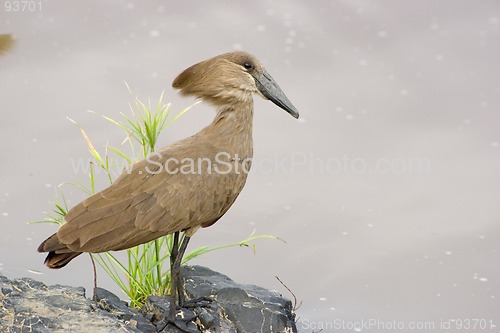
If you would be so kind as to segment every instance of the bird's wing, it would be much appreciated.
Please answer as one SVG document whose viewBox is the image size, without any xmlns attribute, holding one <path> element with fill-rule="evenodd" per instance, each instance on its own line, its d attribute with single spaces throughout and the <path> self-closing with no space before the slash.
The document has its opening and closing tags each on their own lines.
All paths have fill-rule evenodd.
<svg viewBox="0 0 500 333">
<path fill-rule="evenodd" d="M 138 162 L 134 165 L 130 173 L 124 173 L 108 188 L 90 197 L 70 210 L 66 217 L 66 224 L 61 227 L 57 233 L 60 241 L 76 252 L 101 252 L 128 248 L 174 232 L 211 224 L 223 215 L 232 204 L 242 188 L 247 174 L 222 174 L 217 172 L 207 173 L 207 169 L 193 172 L 188 168 L 175 173 L 175 163 L 169 163 L 169 173 L 164 170 L 167 159 L 181 161 L 186 157 L 196 160 L 198 156 L 211 156 L 215 154 L 215 148 L 205 144 L 201 150 L 200 145 L 178 144 L 169 147 L 149 159 Z M 193 146 L 199 149 L 193 150 Z"/>
</svg>

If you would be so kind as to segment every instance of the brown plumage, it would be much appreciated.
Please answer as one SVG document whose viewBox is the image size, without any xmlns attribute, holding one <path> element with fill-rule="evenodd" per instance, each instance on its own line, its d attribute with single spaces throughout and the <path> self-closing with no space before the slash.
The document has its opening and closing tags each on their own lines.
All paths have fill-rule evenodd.
<svg viewBox="0 0 500 333">
<path fill-rule="evenodd" d="M 130 173 L 124 173 L 109 187 L 83 201 L 71 209 L 65 217 L 65 224 L 39 246 L 38 252 L 49 252 L 44 262 L 51 268 L 62 268 L 82 252 L 93 253 L 130 248 L 168 234 L 184 231 L 189 238 L 201 227 L 209 227 L 224 215 L 234 202 L 245 184 L 247 173 L 242 171 L 243 163 L 248 170 L 253 151 L 252 144 L 253 92 L 269 99 L 296 118 L 299 114 L 271 77 L 254 57 L 244 52 L 231 52 L 203 61 L 186 69 L 173 81 L 173 87 L 180 90 L 181 94 L 200 98 L 216 107 L 217 114 L 213 122 L 196 134 L 166 147 L 147 159 L 134 164 Z M 183 168 L 185 158 L 194 160 L 203 159 L 203 163 L 196 164 L 194 172 L 187 167 Z"/>
</svg>

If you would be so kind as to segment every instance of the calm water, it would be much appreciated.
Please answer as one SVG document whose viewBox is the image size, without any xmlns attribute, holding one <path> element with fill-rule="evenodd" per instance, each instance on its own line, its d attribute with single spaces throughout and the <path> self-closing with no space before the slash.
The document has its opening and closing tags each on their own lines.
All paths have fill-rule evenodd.
<svg viewBox="0 0 500 333">
<path fill-rule="evenodd" d="M 257 284 L 289 295 L 274 277 L 279 276 L 303 303 L 297 313 L 301 332 L 350 332 L 412 332 L 424 327 L 429 332 L 478 332 L 499 330 L 500 270 L 498 260 L 500 245 L 500 62 L 500 3 L 493 1 L 358 1 L 279 2 L 275 1 L 231 2 L 197 2 L 190 6 L 172 2 L 112 2 L 90 1 L 79 7 L 60 1 L 45 2 L 34 12 L 0 12 L 0 31 L 14 33 L 18 41 L 14 51 L 0 58 L 1 123 L 0 272 L 10 277 L 30 276 L 50 284 L 82 285 L 90 289 L 92 281 L 90 260 L 83 255 L 64 270 L 48 271 L 35 247 L 56 229 L 52 226 L 25 224 L 42 218 L 60 182 L 85 181 L 84 171 L 74 169 L 75 161 L 89 157 L 79 130 L 65 118 L 77 120 L 100 150 L 108 142 L 118 146 L 123 138 L 122 132 L 86 110 L 92 110 L 117 118 L 120 112 L 127 112 L 131 99 L 124 81 L 142 98 L 155 100 L 163 89 L 177 111 L 194 101 L 178 97 L 169 85 L 175 76 L 190 64 L 223 52 L 241 48 L 258 56 L 302 114 L 298 122 L 271 103 L 257 98 L 254 129 L 255 163 L 246 188 L 229 213 L 213 227 L 198 232 L 190 247 L 237 242 L 253 232 L 276 235 L 288 241 L 258 240 L 256 254 L 244 247 L 217 251 L 195 261 L 245 283 Z M 206 125 L 215 113 L 201 104 L 180 119 L 160 140 L 162 146 L 191 134 Z M 66 186 L 65 192 L 70 206 L 83 199 L 83 194 Z M 100 285 L 118 291 L 102 273 Z"/>
</svg>

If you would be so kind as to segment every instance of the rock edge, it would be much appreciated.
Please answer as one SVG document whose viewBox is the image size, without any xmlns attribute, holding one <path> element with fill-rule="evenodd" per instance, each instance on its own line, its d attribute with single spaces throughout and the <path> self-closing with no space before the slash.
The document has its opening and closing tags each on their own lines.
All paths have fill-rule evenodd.
<svg viewBox="0 0 500 333">
<path fill-rule="evenodd" d="M 169 308 L 169 296 L 149 296 L 147 303 L 139 310 L 129 308 L 127 304 L 109 291 L 99 288 L 98 293 L 99 301 L 97 306 L 92 300 L 85 298 L 85 289 L 58 285 L 47 286 L 41 282 L 28 278 L 10 280 L 0 274 L 0 332 L 38 332 L 42 333 L 75 332 L 111 333 L 118 332 L 181 332 L 170 323 L 167 327 L 165 318 Z M 239 284 L 224 275 L 201 266 L 183 266 L 181 271 L 184 278 L 188 299 L 198 301 L 190 302 L 183 308 L 178 310 L 179 321 L 194 332 L 240 332 L 247 333 L 288 332 L 293 333 L 297 332 L 291 301 L 284 298 L 279 293 L 256 286 Z"/>
</svg>

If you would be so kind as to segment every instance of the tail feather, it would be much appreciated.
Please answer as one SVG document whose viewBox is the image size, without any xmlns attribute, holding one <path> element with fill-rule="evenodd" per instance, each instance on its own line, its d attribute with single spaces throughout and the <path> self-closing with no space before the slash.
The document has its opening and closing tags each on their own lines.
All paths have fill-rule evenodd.
<svg viewBox="0 0 500 333">
<path fill-rule="evenodd" d="M 38 248 L 38 252 L 49 252 L 44 262 L 48 267 L 53 269 L 57 269 L 61 268 L 65 266 L 73 259 L 83 252 L 75 252 L 71 250 L 64 244 L 60 242 L 57 236 L 57 233 L 55 233 L 43 242 L 42 242 Z"/>
</svg>

